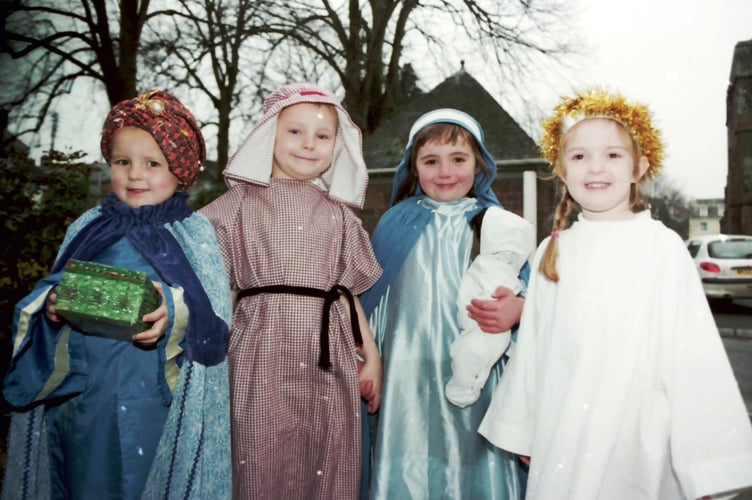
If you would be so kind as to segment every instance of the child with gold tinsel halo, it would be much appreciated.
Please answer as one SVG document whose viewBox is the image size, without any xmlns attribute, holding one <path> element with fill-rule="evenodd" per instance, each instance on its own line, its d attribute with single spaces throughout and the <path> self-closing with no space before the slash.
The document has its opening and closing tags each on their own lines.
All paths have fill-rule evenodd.
<svg viewBox="0 0 752 500">
<path fill-rule="evenodd" d="M 527 498 L 616 499 L 665 499 L 694 498 L 733 492 L 752 485 L 752 428 L 693 262 L 679 236 L 651 216 L 639 192 L 642 181 L 657 176 L 663 160 L 662 140 L 647 108 L 599 88 L 563 99 L 545 124 L 541 150 L 561 184 L 561 197 L 555 212 L 552 235 L 541 243 L 536 253 L 517 344 L 479 432 L 497 446 L 520 455 L 530 464 Z"/>
</svg>

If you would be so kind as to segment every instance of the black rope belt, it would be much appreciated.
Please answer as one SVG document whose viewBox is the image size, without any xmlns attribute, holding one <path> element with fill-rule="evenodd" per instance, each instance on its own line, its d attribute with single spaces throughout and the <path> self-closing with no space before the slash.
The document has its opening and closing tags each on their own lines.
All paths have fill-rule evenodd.
<svg viewBox="0 0 752 500">
<path fill-rule="evenodd" d="M 356 346 L 362 346 L 362 338 L 353 296 L 349 289 L 341 285 L 336 285 L 327 291 L 315 288 L 286 285 L 272 285 L 247 289 L 239 292 L 237 297 L 238 301 L 243 298 L 264 293 L 289 294 L 317 297 L 324 299 L 322 314 L 320 336 L 320 352 L 318 366 L 327 371 L 331 366 L 329 348 L 329 334 L 330 312 L 331 305 L 340 298 L 340 293 L 345 296 L 350 306 L 350 314 L 354 340 Z"/>
</svg>

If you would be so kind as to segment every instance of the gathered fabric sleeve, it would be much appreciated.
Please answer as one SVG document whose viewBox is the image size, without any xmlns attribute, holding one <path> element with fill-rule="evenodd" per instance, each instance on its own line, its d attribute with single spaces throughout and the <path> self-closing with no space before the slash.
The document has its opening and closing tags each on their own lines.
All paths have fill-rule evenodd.
<svg viewBox="0 0 752 500">
<path fill-rule="evenodd" d="M 675 305 L 664 314 L 662 328 L 675 333 L 666 339 L 663 351 L 671 355 L 665 365 L 666 388 L 671 407 L 670 428 L 670 454 L 674 472 L 687 498 L 699 498 L 705 495 L 722 493 L 752 486 L 752 427 L 732 369 L 693 262 L 679 241 L 676 250 L 677 257 L 671 267 L 675 268 L 675 274 L 663 282 L 667 285 L 660 292 L 663 296 L 660 303 Z"/>
<path fill-rule="evenodd" d="M 22 408 L 49 398 L 63 397 L 79 393 L 86 387 L 87 373 L 87 364 L 82 345 L 82 338 L 67 325 L 51 323 L 46 317 L 45 310 L 47 297 L 52 289 L 59 283 L 62 273 L 57 273 L 42 280 L 33 291 L 16 305 L 13 324 L 13 343 L 11 361 L 4 380 L 3 393 L 6 400 L 15 408 Z"/>
<path fill-rule="evenodd" d="M 382 270 L 374 254 L 368 234 L 362 226 L 362 222 L 352 211 L 349 207 L 343 206 L 343 220 L 344 232 L 342 258 L 344 270 L 339 283 L 347 288 L 355 295 L 359 295 L 372 287 L 381 275 Z"/>
<path fill-rule="evenodd" d="M 238 279 L 234 271 L 232 242 L 237 238 L 241 211 L 246 187 L 242 184 L 237 184 L 213 201 L 199 210 L 199 213 L 206 217 L 212 225 L 216 233 L 216 237 L 229 278 L 232 289 L 237 289 Z"/>
<path fill-rule="evenodd" d="M 540 364 L 545 355 L 540 336 L 541 324 L 547 321 L 542 315 L 546 315 L 548 305 L 552 303 L 546 296 L 547 291 L 555 285 L 545 280 L 537 271 L 541 257 L 548 243 L 547 238 L 539 246 L 534 259 L 527 289 L 528 293 L 520 322 L 516 341 L 507 352 L 509 359 L 499 384 L 496 388 L 490 405 L 479 427 L 479 433 L 496 446 L 520 455 L 530 456 L 532 448 L 534 427 L 538 416 L 538 404 L 540 396 Z"/>
<path fill-rule="evenodd" d="M 8 371 L 4 379 L 3 394 L 6 400 L 16 408 L 22 408 L 50 397 L 62 397 L 79 393 L 86 387 L 87 364 L 82 345 L 82 338 L 67 325 L 49 322 L 45 315 L 47 297 L 54 287 L 58 285 L 63 273 L 59 272 L 47 276 L 37 284 L 31 292 L 16 305 L 12 325 L 12 353 Z M 97 207 L 84 213 L 69 226 L 58 254 L 56 261 L 76 234 L 100 213 Z"/>
</svg>

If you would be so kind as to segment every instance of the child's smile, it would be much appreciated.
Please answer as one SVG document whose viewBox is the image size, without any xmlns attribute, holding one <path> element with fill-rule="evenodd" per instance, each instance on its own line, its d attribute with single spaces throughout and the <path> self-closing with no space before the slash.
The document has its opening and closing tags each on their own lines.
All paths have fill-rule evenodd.
<svg viewBox="0 0 752 500">
<path fill-rule="evenodd" d="M 171 198 L 176 191 L 179 183 L 177 178 L 169 169 L 167 160 L 151 134 L 139 128 L 133 127 L 125 127 L 115 132 L 112 138 L 111 157 L 110 161 L 112 190 L 120 200 L 132 208 L 136 208 L 147 205 L 158 205 Z"/>
<path fill-rule="evenodd" d="M 565 147 L 562 152 L 562 159 L 565 174 L 563 179 L 570 194 L 581 206 L 584 216 L 591 219 L 612 220 L 631 218 L 633 214 L 629 206 L 631 187 L 636 178 L 636 161 L 631 140 L 621 125 L 610 119 L 595 118 L 582 121 L 571 129 L 566 138 Z"/>
<path fill-rule="evenodd" d="M 475 179 L 476 169 L 475 155 L 470 145 L 460 139 L 454 144 L 441 144 L 435 141 L 428 142 L 419 148 L 416 157 L 417 170 L 421 188 L 425 194 L 436 201 L 449 202 L 458 200 L 466 196 L 472 188 Z"/>
<path fill-rule="evenodd" d="M 273 157 L 272 177 L 311 181 L 321 175 L 331 164 L 337 129 L 337 116 L 335 110 L 327 106 L 310 103 L 300 103 L 285 108 L 280 114 L 278 118 Z"/>
</svg>

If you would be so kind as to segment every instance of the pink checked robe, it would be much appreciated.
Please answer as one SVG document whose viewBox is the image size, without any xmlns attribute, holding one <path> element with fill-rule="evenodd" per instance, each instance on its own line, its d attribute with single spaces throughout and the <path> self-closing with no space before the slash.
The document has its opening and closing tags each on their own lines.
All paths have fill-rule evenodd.
<svg viewBox="0 0 752 500">
<path fill-rule="evenodd" d="M 237 498 L 357 498 L 360 478 L 361 434 L 360 402 L 354 340 L 347 308 L 343 301 L 336 301 L 330 311 L 329 339 L 332 368 L 327 372 L 318 367 L 323 299 L 299 295 L 266 293 L 240 299 L 236 306 L 229 350 L 232 425 L 233 495 Z M 294 285 L 328 290 L 335 285 L 344 285 L 356 296 L 372 286 L 381 272 L 372 251 L 368 235 L 352 211 L 309 182 L 272 178 L 268 187 L 244 183 L 238 185 L 201 210 L 215 225 L 234 291 L 269 285 Z"/>
</svg>

